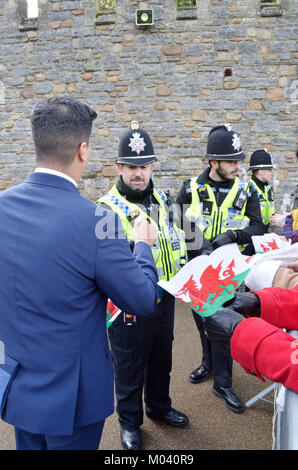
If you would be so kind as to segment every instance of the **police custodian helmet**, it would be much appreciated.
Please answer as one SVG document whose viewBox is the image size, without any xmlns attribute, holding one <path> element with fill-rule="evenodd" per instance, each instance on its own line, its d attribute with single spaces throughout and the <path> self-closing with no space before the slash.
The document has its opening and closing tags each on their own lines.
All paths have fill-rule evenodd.
<svg viewBox="0 0 298 470">
<path fill-rule="evenodd" d="M 236 132 L 234 132 L 229 124 L 225 125 L 220 125 L 213 128 L 210 132 L 208 136 L 207 151 L 206 155 L 202 160 L 213 160 L 236 161 L 242 161 L 246 158 L 241 148 L 240 138 Z"/>
<path fill-rule="evenodd" d="M 272 162 L 271 154 L 265 149 L 259 149 L 252 153 L 250 160 L 248 171 L 249 170 L 268 169 L 272 169 L 274 168 Z"/>
<path fill-rule="evenodd" d="M 120 163 L 135 166 L 144 166 L 157 160 L 154 151 L 153 145 L 150 137 L 146 131 L 140 129 L 137 121 L 131 121 L 131 130 L 124 133 L 120 140 L 118 152 L 118 157 L 115 163 Z"/>
</svg>

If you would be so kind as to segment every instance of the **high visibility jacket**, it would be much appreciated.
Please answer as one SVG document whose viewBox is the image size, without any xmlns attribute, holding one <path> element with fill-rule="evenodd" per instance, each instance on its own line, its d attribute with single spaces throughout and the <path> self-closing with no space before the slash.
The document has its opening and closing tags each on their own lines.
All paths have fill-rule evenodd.
<svg viewBox="0 0 298 470">
<path fill-rule="evenodd" d="M 237 177 L 235 179 L 232 187 L 225 198 L 220 207 L 218 207 L 214 193 L 211 187 L 208 183 L 197 183 L 197 177 L 192 177 L 190 184 L 191 194 L 192 198 L 191 203 L 185 214 L 188 220 L 196 223 L 202 231 L 205 238 L 210 239 L 220 234 L 229 230 L 233 230 L 242 229 L 248 226 L 249 222 L 249 218 L 245 215 L 248 193 L 248 185 Z M 244 200 L 241 210 L 233 206 L 234 202 L 239 194 L 241 192 Z"/>
<path fill-rule="evenodd" d="M 158 274 L 160 280 L 168 281 L 174 276 L 187 261 L 187 250 L 185 240 L 185 235 L 183 231 L 177 227 L 175 223 L 169 219 L 168 211 L 166 210 L 165 205 L 167 198 L 166 194 L 162 191 L 155 188 L 153 194 L 158 204 L 159 209 L 158 214 L 158 227 L 154 220 L 143 210 L 136 204 L 130 202 L 120 194 L 115 184 L 109 192 L 98 200 L 97 202 L 103 203 L 109 206 L 114 212 L 118 214 L 123 226 L 128 240 L 133 242 L 133 228 L 131 222 L 132 215 L 140 214 L 144 219 L 148 219 L 157 229 L 160 233 L 156 242 L 152 248 L 152 252 Z"/>
<path fill-rule="evenodd" d="M 270 222 L 270 218 L 272 214 L 273 215 L 275 211 L 274 206 L 273 191 L 270 185 L 265 185 L 264 187 L 264 191 L 259 187 L 253 179 L 249 179 L 249 183 L 257 190 L 259 199 L 261 215 L 262 215 L 263 224 L 267 226 Z"/>
</svg>

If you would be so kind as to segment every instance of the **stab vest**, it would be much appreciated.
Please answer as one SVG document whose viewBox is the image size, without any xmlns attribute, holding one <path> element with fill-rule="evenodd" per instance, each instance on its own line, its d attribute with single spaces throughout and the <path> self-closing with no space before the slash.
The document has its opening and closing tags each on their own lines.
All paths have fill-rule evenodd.
<svg viewBox="0 0 298 470">
<path fill-rule="evenodd" d="M 220 207 L 218 207 L 214 193 L 211 187 L 208 183 L 197 183 L 197 177 L 192 177 L 190 184 L 192 200 L 190 206 L 185 213 L 188 220 L 196 223 L 203 233 L 205 238 L 210 239 L 229 230 L 233 230 L 242 229 L 248 226 L 249 222 L 249 218 L 245 215 L 247 200 L 247 195 L 241 210 L 233 206 L 239 192 L 243 189 L 243 194 L 247 194 L 247 184 L 236 176 L 232 187 L 228 193 Z"/>
<path fill-rule="evenodd" d="M 174 276 L 187 261 L 187 251 L 184 232 L 176 226 L 174 222 L 170 220 L 165 205 L 167 198 L 166 194 L 162 191 L 154 188 L 153 195 L 158 204 L 159 209 L 158 214 L 158 227 L 154 220 L 143 210 L 136 204 L 130 202 L 122 196 L 114 185 L 109 192 L 98 200 L 97 203 L 103 203 L 109 206 L 114 212 L 118 214 L 124 228 L 128 241 L 133 241 L 133 228 L 131 222 L 131 214 L 140 214 L 145 219 L 149 220 L 157 229 L 160 233 L 158 239 L 152 248 L 152 252 L 158 274 L 159 280 L 163 280 L 168 281 Z"/>
<path fill-rule="evenodd" d="M 270 185 L 265 185 L 264 187 L 264 191 L 261 190 L 254 180 L 250 179 L 249 182 L 257 191 L 259 200 L 262 219 L 264 225 L 268 225 L 270 222 L 270 217 L 275 213 L 274 206 L 273 191 Z"/>
</svg>

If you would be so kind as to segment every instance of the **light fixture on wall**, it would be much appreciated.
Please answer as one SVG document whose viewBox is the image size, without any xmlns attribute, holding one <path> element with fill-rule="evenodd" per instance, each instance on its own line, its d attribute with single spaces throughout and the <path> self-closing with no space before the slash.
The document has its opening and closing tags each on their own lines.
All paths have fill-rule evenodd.
<svg viewBox="0 0 298 470">
<path fill-rule="evenodd" d="M 142 26 L 153 25 L 154 23 L 154 11 L 151 9 L 144 9 L 146 10 L 141 9 L 137 9 L 136 12 L 136 25 L 138 26 Z"/>
</svg>

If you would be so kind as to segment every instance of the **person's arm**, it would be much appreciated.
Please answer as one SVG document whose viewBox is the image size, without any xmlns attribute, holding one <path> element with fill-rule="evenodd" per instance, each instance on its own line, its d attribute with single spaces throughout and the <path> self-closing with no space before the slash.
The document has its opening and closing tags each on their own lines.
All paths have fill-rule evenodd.
<svg viewBox="0 0 298 470">
<path fill-rule="evenodd" d="M 251 291 L 246 293 L 236 292 L 234 298 L 225 303 L 224 307 L 227 307 L 247 317 L 260 317 L 272 325 L 280 328 L 293 329 L 298 329 L 298 284 L 293 289 L 287 289 L 279 287 L 273 287 L 267 288 L 257 291 Z"/>
<path fill-rule="evenodd" d="M 115 305 L 122 310 L 135 315 L 145 315 L 153 313 L 156 307 L 158 294 L 158 277 L 153 258 L 150 243 L 146 237 L 140 237 L 136 239 L 134 250 L 132 254 L 121 223 L 119 217 L 113 211 L 98 207 L 96 214 L 99 218 L 100 226 L 106 228 L 104 236 L 100 234 L 98 229 L 96 269 L 96 278 L 98 286 Z"/>
<path fill-rule="evenodd" d="M 298 392 L 298 341 L 292 336 L 272 325 L 260 318 L 249 318 L 239 323 L 236 327 L 230 342 L 232 356 L 244 369 L 248 373 L 252 373 L 258 376 L 263 382 L 265 377 L 275 382 L 281 383 L 286 387 Z"/>
<path fill-rule="evenodd" d="M 262 319 L 255 317 L 246 319 L 239 313 L 229 308 L 224 308 L 219 310 L 214 314 L 209 317 L 202 318 L 204 329 L 209 340 L 217 342 L 230 342 L 231 352 L 232 357 L 243 367 L 246 372 L 255 375 L 260 379 L 264 381 L 263 376 L 275 382 L 283 383 L 281 384 L 298 392 L 298 340 L 277 327 L 271 325 Z"/>
<path fill-rule="evenodd" d="M 266 288 L 260 291 L 255 291 L 255 294 L 259 297 L 261 305 L 261 318 L 270 323 L 280 328 L 293 329 L 298 329 L 298 284 L 293 289 L 286 289 L 278 287 Z"/>
</svg>

